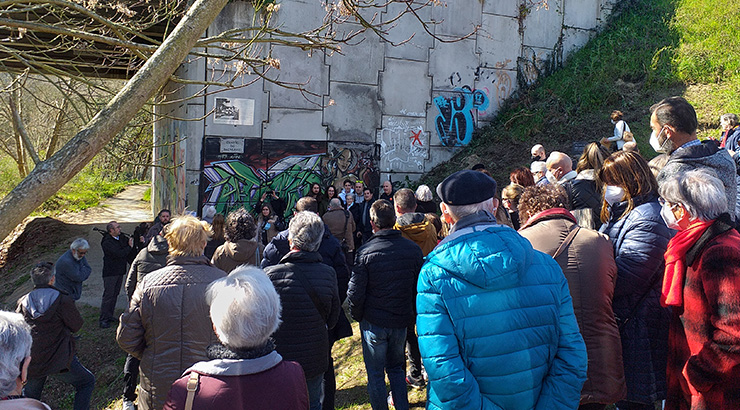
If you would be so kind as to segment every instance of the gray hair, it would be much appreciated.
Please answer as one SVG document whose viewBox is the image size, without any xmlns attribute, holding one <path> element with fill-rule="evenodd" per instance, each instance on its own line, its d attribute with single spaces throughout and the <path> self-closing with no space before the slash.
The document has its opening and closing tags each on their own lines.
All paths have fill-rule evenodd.
<svg viewBox="0 0 740 410">
<path fill-rule="evenodd" d="M 660 196 L 667 202 L 682 204 L 689 214 L 691 219 L 698 219 L 704 221 L 714 220 L 722 214 L 728 212 L 728 203 L 723 184 L 714 171 L 710 169 L 700 168 L 669 177 L 660 184 L 659 191 Z"/>
<path fill-rule="evenodd" d="M 81 238 L 78 238 L 74 240 L 70 246 L 70 250 L 87 250 L 91 249 L 89 244 L 85 239 Z"/>
<path fill-rule="evenodd" d="M 415 193 L 417 200 L 421 201 L 428 202 L 433 200 L 433 194 L 429 186 L 422 184 L 417 189 Z"/>
<path fill-rule="evenodd" d="M 729 114 L 724 114 L 720 116 L 720 122 L 723 123 L 729 124 L 730 126 L 734 126 L 738 124 L 738 117 L 737 115 L 732 113 L 727 113 Z"/>
<path fill-rule="evenodd" d="M 356 197 L 354 193 L 347 193 L 345 196 L 345 198 L 350 197 L 354 200 L 356 199 Z"/>
<path fill-rule="evenodd" d="M 307 211 L 296 213 L 289 223 L 289 239 L 293 247 L 303 251 L 313 252 L 318 250 L 321 243 L 324 232 L 324 222 L 317 214 Z"/>
<path fill-rule="evenodd" d="M 261 269 L 251 266 L 244 265 L 237 268 L 226 277 L 216 280 L 209 285 L 206 291 L 206 300 L 210 307 L 210 317 L 219 339 L 226 346 L 237 349 L 245 349 L 258 347 L 264 344 L 277 329 L 280 323 L 281 306 L 279 297 L 270 279 Z"/>
<path fill-rule="evenodd" d="M 55 274 L 54 270 L 52 268 L 54 263 L 48 262 L 40 262 L 32 269 L 31 276 L 33 282 L 35 286 L 44 285 L 48 285 Z"/>
<path fill-rule="evenodd" d="M 329 209 L 340 209 L 342 208 L 341 201 L 339 198 L 334 198 L 330 200 L 329 205 Z"/>
<path fill-rule="evenodd" d="M 488 211 L 492 213 L 496 210 L 493 205 L 493 197 L 483 201 L 475 204 L 463 205 L 452 205 L 446 204 L 448 211 L 453 217 L 456 221 L 464 217 L 475 213 L 479 211 L 484 210 Z"/>
<path fill-rule="evenodd" d="M 22 314 L 4 311 L 0 311 L 0 397 L 7 397 L 16 387 L 16 381 L 21 372 L 21 363 L 25 358 L 30 356 L 32 343 L 31 328 L 25 321 Z"/>
</svg>

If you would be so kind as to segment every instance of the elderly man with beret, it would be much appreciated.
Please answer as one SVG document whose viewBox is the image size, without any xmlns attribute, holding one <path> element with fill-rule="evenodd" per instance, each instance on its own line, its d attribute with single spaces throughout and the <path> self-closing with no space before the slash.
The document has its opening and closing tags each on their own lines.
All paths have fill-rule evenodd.
<svg viewBox="0 0 740 410">
<path fill-rule="evenodd" d="M 428 256 L 419 276 L 417 303 L 417 327 L 420 349 L 429 380 L 428 409 L 573 409 L 578 407 L 581 389 L 586 378 L 587 360 L 585 345 L 578 328 L 566 279 L 557 263 L 549 256 L 533 249 L 530 243 L 511 228 L 497 224 L 493 215 L 499 203 L 495 198 L 496 182 L 485 174 L 465 169 L 450 176 L 437 187 L 444 219 L 453 225 L 449 234 Z"/>
</svg>

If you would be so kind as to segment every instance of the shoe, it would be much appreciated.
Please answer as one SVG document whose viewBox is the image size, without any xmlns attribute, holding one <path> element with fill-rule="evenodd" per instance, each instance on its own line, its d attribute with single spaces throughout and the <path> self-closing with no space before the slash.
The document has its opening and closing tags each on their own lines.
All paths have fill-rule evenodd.
<svg viewBox="0 0 740 410">
<path fill-rule="evenodd" d="M 122 406 L 122 410 L 136 410 L 136 407 L 132 401 L 130 401 L 124 400 Z"/>
<path fill-rule="evenodd" d="M 420 390 L 424 388 L 425 388 L 426 384 L 423 378 L 423 377 L 418 378 L 418 379 L 410 377 L 411 376 L 406 376 L 406 381 L 407 385 L 416 390 Z"/>
<path fill-rule="evenodd" d="M 112 327 L 109 321 L 100 321 L 99 323 L 99 327 L 105 329 Z"/>
</svg>

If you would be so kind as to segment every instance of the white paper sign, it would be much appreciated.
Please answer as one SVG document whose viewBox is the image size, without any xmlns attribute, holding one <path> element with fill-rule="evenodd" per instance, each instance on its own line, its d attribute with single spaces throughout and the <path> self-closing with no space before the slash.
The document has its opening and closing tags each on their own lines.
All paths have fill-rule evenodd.
<svg viewBox="0 0 740 410">
<path fill-rule="evenodd" d="M 244 139 L 240 138 L 220 138 L 220 153 L 231 153 L 244 154 Z"/>
<path fill-rule="evenodd" d="M 246 125 L 250 126 L 254 124 L 254 118 L 255 100 L 251 99 L 232 98 L 224 97 L 215 97 L 214 104 L 214 124 Z"/>
</svg>

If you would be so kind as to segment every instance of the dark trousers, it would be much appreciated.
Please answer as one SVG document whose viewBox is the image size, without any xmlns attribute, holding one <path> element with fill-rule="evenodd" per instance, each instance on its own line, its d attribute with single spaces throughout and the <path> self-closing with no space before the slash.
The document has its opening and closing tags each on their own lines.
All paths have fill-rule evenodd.
<svg viewBox="0 0 740 410">
<path fill-rule="evenodd" d="M 654 410 L 656 405 L 652 404 L 647 404 L 635 402 L 625 401 L 621 401 L 616 403 L 619 410 Z"/>
<path fill-rule="evenodd" d="M 408 370 L 409 378 L 415 381 L 423 380 L 422 369 L 422 362 L 419 348 L 417 335 L 415 329 L 415 324 L 411 324 L 407 329 L 406 338 L 406 348 L 407 358 L 409 362 Z"/>
<path fill-rule="evenodd" d="M 116 302 L 122 286 L 124 275 L 118 276 L 109 276 L 103 277 L 104 290 L 102 298 L 100 314 L 100 322 L 106 322 L 115 321 L 114 312 Z"/>
<path fill-rule="evenodd" d="M 603 410 L 605 409 L 607 405 L 606 404 L 596 403 L 589 403 L 587 404 L 583 404 L 578 407 L 578 410 Z"/>
<path fill-rule="evenodd" d="M 331 352 L 332 351 L 333 341 L 330 341 L 329 357 L 328 367 L 324 374 L 323 385 L 323 391 L 322 410 L 335 410 L 335 401 L 336 385 L 334 364 Z"/>
<path fill-rule="evenodd" d="M 50 376 L 71 385 L 75 388 L 75 395 L 73 407 L 74 410 L 88 410 L 90 407 L 90 403 L 95 384 L 95 376 L 79 362 L 76 356 L 72 360 L 68 371 L 51 375 Z M 27 397 L 40 400 L 47 376 L 37 378 L 28 378 L 27 382 L 23 390 L 23 394 Z"/>
<path fill-rule="evenodd" d="M 138 382 L 140 360 L 129 354 L 126 359 L 124 367 L 124 374 L 123 378 L 125 383 L 124 387 L 123 396 L 124 401 L 128 401 L 135 402 L 137 398 L 136 389 Z"/>
</svg>

